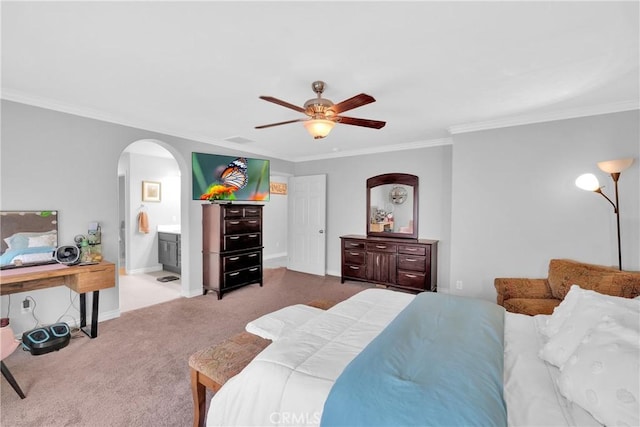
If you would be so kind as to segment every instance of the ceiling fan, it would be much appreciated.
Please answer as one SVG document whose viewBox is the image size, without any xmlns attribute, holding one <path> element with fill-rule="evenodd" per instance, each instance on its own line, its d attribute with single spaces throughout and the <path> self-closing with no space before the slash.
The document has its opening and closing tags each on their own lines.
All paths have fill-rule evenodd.
<svg viewBox="0 0 640 427">
<path fill-rule="evenodd" d="M 318 96 L 305 102 L 303 108 L 270 96 L 260 96 L 259 98 L 294 110 L 305 114 L 308 117 L 254 127 L 260 129 L 292 123 L 297 122 L 304 122 L 304 126 L 315 139 L 325 138 L 337 123 L 380 129 L 385 126 L 386 122 L 382 121 L 341 116 L 343 112 L 371 103 L 376 101 L 372 96 L 362 93 L 336 104 L 326 98 L 322 98 L 322 94 L 325 88 L 325 83 L 322 81 L 316 81 L 312 83 L 312 89 Z"/>
</svg>

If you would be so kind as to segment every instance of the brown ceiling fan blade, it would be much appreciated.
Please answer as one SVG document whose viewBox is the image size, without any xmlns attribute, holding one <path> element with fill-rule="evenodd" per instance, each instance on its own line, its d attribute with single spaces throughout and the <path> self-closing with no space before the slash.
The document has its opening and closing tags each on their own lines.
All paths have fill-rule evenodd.
<svg viewBox="0 0 640 427">
<path fill-rule="evenodd" d="M 306 118 L 300 118 L 302 119 L 298 119 L 281 122 L 264 125 L 254 127 L 256 128 L 254 129 L 261 129 L 276 126 L 292 123 L 297 122 L 309 120 Z"/>
<path fill-rule="evenodd" d="M 368 119 L 364 119 L 348 117 L 340 116 L 337 121 L 342 124 L 354 125 L 359 126 L 372 128 L 379 129 L 385 126 L 387 122 Z"/>
<path fill-rule="evenodd" d="M 259 98 L 264 100 L 270 102 L 289 108 L 294 110 L 300 112 L 304 113 L 306 111 L 303 108 L 289 103 L 285 101 L 269 96 L 260 96 Z"/>
<path fill-rule="evenodd" d="M 360 94 L 334 105 L 332 108 L 337 114 L 365 105 L 376 101 L 372 96 L 362 93 Z"/>
</svg>

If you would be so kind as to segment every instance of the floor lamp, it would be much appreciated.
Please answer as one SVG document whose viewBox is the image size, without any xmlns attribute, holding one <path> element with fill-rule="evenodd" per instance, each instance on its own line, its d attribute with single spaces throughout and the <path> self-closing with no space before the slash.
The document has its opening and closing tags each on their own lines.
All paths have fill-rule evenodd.
<svg viewBox="0 0 640 427">
<path fill-rule="evenodd" d="M 618 182 L 621 172 L 631 166 L 634 160 L 633 158 L 627 158 L 616 160 L 598 162 L 598 167 L 603 171 L 610 174 L 614 182 L 615 199 L 615 203 L 601 191 L 602 189 L 596 176 L 590 173 L 584 174 L 578 177 L 575 182 L 578 187 L 584 190 L 591 191 L 601 194 L 604 198 L 610 202 L 614 209 L 614 213 L 616 214 L 617 234 L 618 256 L 619 269 L 622 270 L 621 244 L 620 231 L 619 197 L 618 192 Z"/>
</svg>

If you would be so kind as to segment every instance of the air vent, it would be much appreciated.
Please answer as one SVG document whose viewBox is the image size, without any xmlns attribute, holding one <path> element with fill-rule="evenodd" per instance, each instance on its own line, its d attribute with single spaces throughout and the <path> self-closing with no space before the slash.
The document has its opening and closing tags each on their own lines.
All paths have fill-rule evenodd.
<svg viewBox="0 0 640 427">
<path fill-rule="evenodd" d="M 239 136 L 237 136 L 233 137 L 225 138 L 225 141 L 241 144 L 249 143 L 254 142 L 253 140 Z"/>
</svg>

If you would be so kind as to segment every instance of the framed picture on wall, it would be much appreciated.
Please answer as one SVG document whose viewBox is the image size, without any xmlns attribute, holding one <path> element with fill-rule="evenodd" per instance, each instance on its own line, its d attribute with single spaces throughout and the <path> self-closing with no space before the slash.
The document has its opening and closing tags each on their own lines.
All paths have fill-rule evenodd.
<svg viewBox="0 0 640 427">
<path fill-rule="evenodd" d="M 142 181 L 142 201 L 151 202 L 160 202 L 161 198 L 161 182 L 146 181 Z"/>
<path fill-rule="evenodd" d="M 287 193 L 287 185 L 286 183 L 274 182 L 270 182 L 270 193 L 273 194 L 277 194 L 286 195 Z"/>
</svg>

